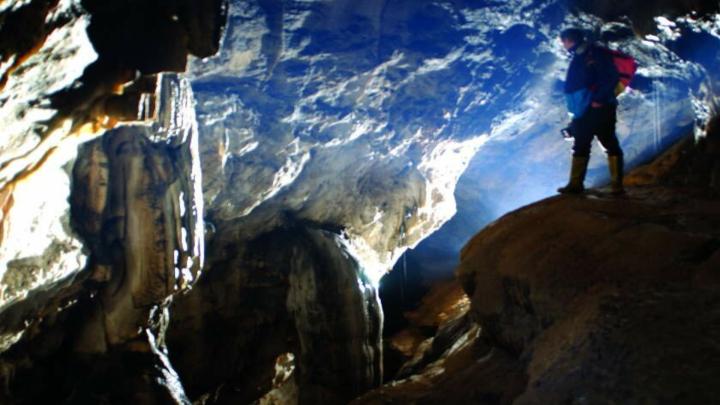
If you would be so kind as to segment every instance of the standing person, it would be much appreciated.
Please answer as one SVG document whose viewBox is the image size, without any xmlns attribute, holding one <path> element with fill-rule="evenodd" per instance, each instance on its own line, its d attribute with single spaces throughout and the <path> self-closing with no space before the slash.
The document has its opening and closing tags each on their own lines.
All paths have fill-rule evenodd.
<svg viewBox="0 0 720 405">
<path fill-rule="evenodd" d="M 584 181 L 590 156 L 592 140 L 596 136 L 606 151 L 611 179 L 611 194 L 623 194 L 623 154 L 615 132 L 617 104 L 616 91 L 620 77 L 611 55 L 602 48 L 586 41 L 583 31 L 574 27 L 562 32 L 560 37 L 564 47 L 573 55 L 567 74 L 564 89 L 568 109 L 573 118 L 568 131 L 574 139 L 572 164 L 569 182 L 565 187 L 558 188 L 558 192 L 565 194 L 576 194 L 584 192 Z"/>
</svg>

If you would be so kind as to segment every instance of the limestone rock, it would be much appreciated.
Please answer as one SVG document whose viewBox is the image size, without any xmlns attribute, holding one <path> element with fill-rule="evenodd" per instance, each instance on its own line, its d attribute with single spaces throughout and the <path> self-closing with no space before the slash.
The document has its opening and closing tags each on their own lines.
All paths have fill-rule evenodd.
<svg viewBox="0 0 720 405">
<path fill-rule="evenodd" d="M 226 251 L 226 256 L 215 256 L 211 250 L 210 257 L 224 257 L 223 262 L 209 263 L 207 272 L 192 291 L 175 301 L 168 337 L 170 356 L 187 388 L 188 395 L 193 399 L 204 397 L 212 403 L 248 403 L 260 398 L 271 389 L 275 371 L 276 359 L 292 352 L 294 360 L 294 375 L 299 403 L 343 403 L 381 383 L 382 348 L 380 344 L 382 317 L 376 291 L 354 259 L 349 254 L 341 238 L 332 232 L 298 224 L 288 225 L 240 244 L 236 242 L 211 248 Z"/>
<path fill-rule="evenodd" d="M 160 99 L 168 100 L 167 106 L 161 106 L 157 126 L 125 126 L 109 132 L 100 139 L 83 145 L 74 168 L 74 182 L 77 186 L 70 195 L 75 228 L 91 250 L 89 270 L 96 281 L 107 284 L 101 297 L 106 319 L 105 335 L 111 344 L 121 343 L 137 335 L 145 319 L 141 314 L 195 281 L 202 266 L 204 235 L 200 186 L 201 178 L 198 168 L 198 139 L 195 125 L 191 91 L 187 82 L 176 77 L 163 75 L 159 85 Z M 178 105 L 176 112 L 168 108 Z"/>
<path fill-rule="evenodd" d="M 437 404 L 453 400 L 459 403 L 495 404 L 596 403 L 708 403 L 720 394 L 714 381 L 720 366 L 720 308 L 716 304 L 720 294 L 720 206 L 713 176 L 717 163 L 718 128 L 713 120 L 707 137 L 702 142 L 682 141 L 651 163 L 636 170 L 627 177 L 633 185 L 625 196 L 613 197 L 595 190 L 581 196 L 560 196 L 535 203 L 504 216 L 477 234 L 463 249 L 457 275 L 472 304 L 463 321 L 445 323 L 406 367 L 403 377 L 357 399 L 353 403 L 380 404 L 402 402 Z M 444 302 L 439 292 L 448 289 L 438 288 L 426 297 L 426 302 Z M 472 330 L 473 325 L 481 331 L 469 338 L 456 332 Z M 458 361 L 466 368 L 453 368 Z M 417 313 L 429 313 L 423 306 Z"/>
<path fill-rule="evenodd" d="M 667 402 L 704 403 L 718 396 L 713 376 L 720 372 L 720 351 L 715 343 L 720 335 L 720 312 L 714 303 L 720 297 L 718 240 L 720 225 L 720 205 L 713 193 L 692 188 L 647 186 L 631 190 L 626 198 L 610 199 L 603 197 L 553 198 L 510 214 L 478 234 L 463 251 L 458 274 L 473 301 L 472 310 L 490 339 L 529 362 L 527 370 L 529 380 L 525 392 L 516 399 L 516 403 L 592 402 Z"/>
<path fill-rule="evenodd" d="M 425 352 L 424 362 L 412 364 L 408 371 L 414 371 L 412 375 L 406 375 L 352 401 L 352 405 L 367 404 L 373 405 L 402 403 L 417 404 L 446 404 L 450 403 L 487 404 L 510 403 L 523 389 L 527 381 L 523 367 L 514 356 L 501 348 L 495 347 L 484 338 L 477 323 L 473 322 L 470 317 L 466 316 L 442 326 L 433 340 L 431 348 Z"/>
<path fill-rule="evenodd" d="M 635 89 L 622 97 L 619 131 L 631 165 L 645 161 L 705 121 L 704 109 L 714 97 L 706 91 L 712 76 L 699 61 L 674 53 L 665 35 L 652 42 L 635 35 L 631 21 L 606 23 L 588 13 L 573 14 L 563 1 L 464 2 L 369 1 L 360 6 L 353 1 L 293 1 L 231 1 L 228 27 L 218 56 L 192 62 L 190 75 L 198 100 L 207 220 L 212 224 L 209 273 L 218 274 L 212 291 L 226 291 L 238 276 L 253 266 L 235 264 L 237 255 L 245 255 L 252 240 L 299 222 L 346 235 L 350 253 L 373 281 L 389 270 L 402 251 L 418 243 L 454 215 L 456 198 L 461 215 L 455 216 L 453 235 L 439 234 L 440 244 L 429 253 L 451 255 L 450 261 L 424 255 L 422 263 L 452 265 L 459 247 L 485 222 L 511 209 L 549 195 L 567 175 L 568 146 L 558 133 L 567 123 L 561 88 L 568 56 L 555 38 L 568 23 L 599 30 L 597 38 L 634 55 L 643 65 Z M 238 353 L 248 353 L 246 347 L 257 344 L 246 363 L 231 355 L 216 361 L 223 368 L 214 375 L 205 359 L 179 352 L 180 375 L 191 376 L 191 364 L 204 364 L 190 395 L 214 397 L 213 389 L 226 380 L 245 393 L 240 402 L 269 388 L 276 357 L 292 351 L 269 337 L 262 345 L 268 323 L 288 318 L 276 301 L 287 293 L 274 278 L 270 289 L 264 282 L 240 284 L 242 293 L 253 298 L 264 292 L 271 296 L 271 309 L 257 299 L 240 301 L 246 308 L 240 311 L 259 332 L 230 327 L 226 342 L 237 342 Z M 196 293 L 195 305 L 180 305 L 174 312 L 175 318 L 200 320 L 207 311 Z M 591 165 L 590 180 L 598 184 L 606 178 L 606 166 L 599 152 Z M 716 38 L 716 29 L 698 21 L 687 24 Z M 238 383 L 230 363 L 245 371 L 246 384 Z M 184 338 L 178 327 L 174 340 L 180 345 Z M 275 253 L 282 256 L 289 247 L 278 247 Z M 209 329 L 218 329 L 221 322 L 215 319 Z M 198 335 L 203 327 L 186 328 Z M 262 318 L 254 312 L 275 314 Z M 222 315 L 231 322 L 241 318 Z M 182 347 L 206 346 L 200 342 Z"/>
<path fill-rule="evenodd" d="M 195 282 L 202 266 L 204 247 L 204 230 L 198 154 L 198 139 L 191 91 L 187 81 L 176 75 L 160 75 L 158 79 L 156 117 L 148 124 L 122 126 L 81 147 L 73 171 L 73 187 L 70 195 L 72 223 L 89 252 L 88 267 L 80 276 L 54 288 L 48 296 L 31 296 L 32 307 L 17 305 L 5 311 L 6 321 L 12 313 L 18 318 L 2 325 L 11 332 L 17 332 L 24 317 L 31 326 L 20 341 L 5 354 L 3 361 L 12 365 L 18 380 L 11 379 L 5 394 L 8 401 L 48 401 L 70 395 L 81 401 L 97 396 L 114 403 L 126 401 L 187 403 L 182 387 L 167 358 L 165 344 L 169 299 Z M 74 365 L 73 373 L 59 374 L 52 363 Z M 43 391 L 33 391 L 31 387 L 38 380 L 54 381 Z M 121 381 L 118 385 L 107 384 L 114 379 Z"/>
<path fill-rule="evenodd" d="M 100 46 L 112 37 L 121 42 L 129 36 L 140 38 L 151 33 L 154 28 L 175 24 L 184 26 L 185 47 L 174 54 L 184 62 L 188 51 L 207 57 L 217 48 L 226 12 L 225 2 L 178 1 L 172 4 L 155 2 L 149 14 L 137 3 L 83 1 L 79 0 L 31 0 L 5 3 L 0 7 L 0 121 L 6 134 L 0 148 L 0 308 L 0 312 L 10 311 L 5 318 L 18 320 L 2 326 L 8 335 L 0 336 L 0 349 L 17 340 L 18 327 L 26 317 L 29 323 L 46 303 L 25 301 L 29 297 L 50 297 L 75 279 L 85 278 L 80 272 L 88 262 L 81 241 L 71 228 L 69 199 L 72 167 L 79 145 L 102 134 L 104 130 L 122 122 L 148 121 L 158 113 L 153 110 L 164 95 L 156 94 L 157 77 L 140 75 L 128 54 L 139 50 L 126 42 L 126 47 L 112 49 Z M 144 63 L 153 64 L 155 71 L 185 69 L 178 62 L 171 66 L 156 52 L 143 55 Z M 119 21 L 125 19 L 135 21 L 142 20 L 143 24 L 106 30 L 108 20 Z M 161 49 L 167 39 L 149 35 L 147 39 Z M 94 176 L 101 176 L 104 169 L 93 165 Z M 183 100 L 165 101 L 174 105 L 186 105 Z M 92 196 L 101 205 L 102 196 Z M 103 193 L 101 186 L 94 192 Z"/>
</svg>

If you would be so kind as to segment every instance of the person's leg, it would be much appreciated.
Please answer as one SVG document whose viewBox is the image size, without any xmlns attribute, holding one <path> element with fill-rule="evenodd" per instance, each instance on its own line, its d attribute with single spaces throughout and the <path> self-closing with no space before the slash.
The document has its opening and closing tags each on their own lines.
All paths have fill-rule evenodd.
<svg viewBox="0 0 720 405">
<path fill-rule="evenodd" d="M 587 158 L 589 159 L 591 151 L 591 146 L 595 129 L 593 123 L 595 119 L 594 115 L 594 111 L 590 110 L 580 118 L 573 120 L 570 126 L 570 131 L 574 139 L 573 146 L 573 157 Z"/>
<path fill-rule="evenodd" d="M 608 163 L 611 180 L 611 192 L 614 194 L 620 194 L 624 192 L 623 183 L 623 177 L 624 165 L 623 152 L 620 146 L 616 133 L 616 106 L 607 106 L 600 110 L 601 114 L 599 118 L 597 135 L 600 142 L 607 154 L 608 158 Z"/>
<path fill-rule="evenodd" d="M 558 189 L 558 192 L 565 194 L 580 193 L 584 192 L 584 181 L 588 165 L 593 135 L 592 129 L 589 124 L 589 118 L 590 111 L 583 116 L 574 120 L 570 126 L 570 132 L 574 139 L 572 160 L 569 180 L 567 185 Z"/>
</svg>

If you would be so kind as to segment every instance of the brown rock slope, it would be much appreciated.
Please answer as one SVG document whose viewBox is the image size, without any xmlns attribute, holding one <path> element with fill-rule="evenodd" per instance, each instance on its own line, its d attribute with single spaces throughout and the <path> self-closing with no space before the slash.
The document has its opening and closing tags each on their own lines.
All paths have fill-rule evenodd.
<svg viewBox="0 0 720 405">
<path fill-rule="evenodd" d="M 494 343 L 528 360 L 528 385 L 519 402 L 554 403 L 570 400 L 649 402 L 712 399 L 720 395 L 712 382 L 720 373 L 720 225 L 720 204 L 716 201 L 659 188 L 632 191 L 626 200 L 583 198 L 553 198 L 512 214 L 478 234 L 464 249 L 458 273 L 473 302 L 473 311 Z"/>
<path fill-rule="evenodd" d="M 467 316 L 481 325 L 481 334 L 454 343 L 457 347 L 416 375 L 367 394 L 354 403 L 475 403 L 479 404 L 512 403 L 523 404 L 594 403 L 715 403 L 720 397 L 720 387 L 716 383 L 720 374 L 720 202 L 717 191 L 718 168 L 717 139 L 712 136 L 698 144 L 685 140 L 653 163 L 630 175 L 627 182 L 634 185 L 623 198 L 611 198 L 598 193 L 577 197 L 557 196 L 510 213 L 478 233 L 463 249 L 457 275 L 473 304 Z M 438 332 L 438 337 L 451 326 L 447 325 Z"/>
</svg>

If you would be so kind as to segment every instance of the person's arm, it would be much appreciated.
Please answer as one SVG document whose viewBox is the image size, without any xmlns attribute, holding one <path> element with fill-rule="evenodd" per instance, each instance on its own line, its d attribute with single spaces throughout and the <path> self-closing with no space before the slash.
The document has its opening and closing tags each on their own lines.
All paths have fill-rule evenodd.
<svg viewBox="0 0 720 405">
<path fill-rule="evenodd" d="M 615 97 L 615 90 L 620 77 L 611 55 L 601 49 L 596 48 L 592 50 L 593 54 L 594 66 L 593 66 L 595 82 L 595 88 L 592 94 L 592 107 L 599 107 L 613 101 Z"/>
</svg>

